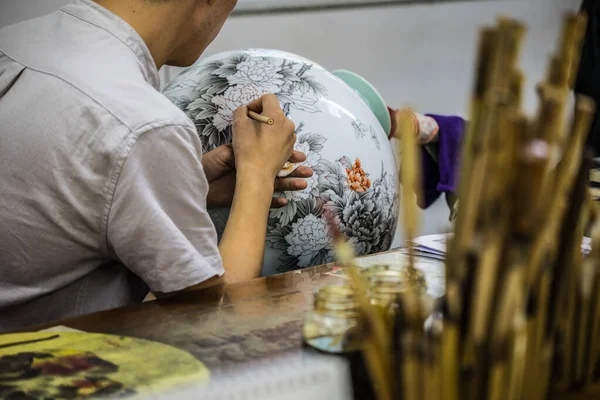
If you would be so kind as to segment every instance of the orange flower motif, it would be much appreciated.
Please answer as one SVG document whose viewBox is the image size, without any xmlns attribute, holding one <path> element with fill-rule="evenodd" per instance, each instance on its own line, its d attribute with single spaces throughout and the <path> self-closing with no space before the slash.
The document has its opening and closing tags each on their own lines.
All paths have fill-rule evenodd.
<svg viewBox="0 0 600 400">
<path fill-rule="evenodd" d="M 361 167 L 361 163 L 359 158 L 357 158 L 352 168 L 345 168 L 348 175 L 348 183 L 351 189 L 352 190 L 359 193 L 366 192 L 371 186 L 371 182 L 364 170 Z"/>
</svg>

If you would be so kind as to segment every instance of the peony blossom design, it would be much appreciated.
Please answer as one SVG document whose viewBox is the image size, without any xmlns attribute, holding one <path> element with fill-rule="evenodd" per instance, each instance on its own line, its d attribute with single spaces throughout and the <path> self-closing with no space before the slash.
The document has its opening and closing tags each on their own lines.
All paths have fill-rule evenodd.
<svg viewBox="0 0 600 400">
<path fill-rule="evenodd" d="M 311 113 L 321 112 L 317 105 L 319 99 L 328 95 L 327 89 L 309 73 L 313 65 L 302 62 L 294 62 L 273 57 L 255 56 L 241 51 L 230 56 L 210 62 L 199 68 L 189 68 L 164 89 L 164 94 L 169 98 L 193 120 L 203 144 L 203 151 L 207 152 L 221 145 L 231 143 L 231 125 L 234 109 L 268 93 L 276 95 L 286 115 L 293 109 Z M 193 99 L 188 95 L 177 95 L 183 89 L 191 89 L 194 94 Z"/>
<path fill-rule="evenodd" d="M 280 258 L 281 264 L 277 271 L 282 272 L 335 261 L 334 256 L 329 240 L 330 235 L 323 214 L 330 213 L 359 256 L 388 250 L 391 245 L 397 224 L 398 202 L 394 189 L 395 180 L 384 171 L 383 164 L 381 177 L 373 182 L 370 188 L 362 192 L 352 191 L 348 184 L 349 178 L 346 170 L 354 167 L 348 157 L 343 157 L 334 163 L 321 158 L 316 169 L 319 175 L 318 195 L 299 201 L 290 201 L 294 206 L 290 222 L 272 216 L 269 226 L 268 241 L 271 246 L 284 252 Z"/>
<path fill-rule="evenodd" d="M 346 168 L 346 172 L 348 175 L 348 183 L 350 190 L 361 193 L 367 191 L 371 186 L 371 181 L 368 174 L 362 169 L 360 159 L 357 158 L 355 162 L 351 168 Z"/>
<path fill-rule="evenodd" d="M 372 188 L 364 192 L 359 192 L 348 190 L 339 190 L 331 189 L 326 193 L 327 201 L 324 207 L 335 214 L 340 222 L 340 230 L 350 239 L 356 240 L 355 251 L 361 255 L 371 254 L 387 250 L 391 246 L 397 223 L 398 201 L 392 189 L 394 182 L 384 170 L 382 165 L 381 178 L 373 182 Z M 344 168 L 349 168 L 350 160 L 345 157 L 337 162 Z"/>
<path fill-rule="evenodd" d="M 236 74 L 226 77 L 231 85 L 251 85 L 258 86 L 270 93 L 274 94 L 279 93 L 284 82 L 282 73 L 281 75 L 282 60 L 270 59 L 263 58 L 259 60 L 255 59 L 251 59 L 243 61 L 236 65 Z"/>
<path fill-rule="evenodd" d="M 322 150 L 323 146 L 327 139 L 321 135 L 308 133 L 306 134 L 300 134 L 303 128 L 303 123 L 296 128 L 297 139 L 295 149 L 302 152 L 306 155 L 307 159 L 300 164 L 307 166 L 313 169 L 313 176 L 309 178 L 305 179 L 307 183 L 307 188 L 301 191 L 283 192 L 273 194 L 278 197 L 283 197 L 289 200 L 288 204 L 284 207 L 277 209 L 273 209 L 270 214 L 271 218 L 277 219 L 279 224 L 286 225 L 292 221 L 297 211 L 297 203 L 310 198 L 319 196 L 319 190 L 318 186 L 319 180 L 319 164 L 321 160 L 320 150 Z"/>
<path fill-rule="evenodd" d="M 313 169 L 314 175 L 307 179 L 307 189 L 275 194 L 289 200 L 285 207 L 271 210 L 267 230 L 267 245 L 280 253 L 277 271 L 284 272 L 334 261 L 330 233 L 324 215 L 329 214 L 360 256 L 388 250 L 395 234 L 398 210 L 398 201 L 395 195 L 396 175 L 386 174 L 382 161 L 382 172 L 379 179 L 375 179 L 361 168 L 360 159 L 343 156 L 337 160 L 325 159 L 321 153 L 328 138 L 320 132 L 304 132 L 304 123 L 295 119 L 297 140 L 295 148 L 306 154 L 307 158 L 302 164 Z M 287 116 L 293 110 L 309 113 L 321 113 L 319 101 L 328 96 L 327 89 L 311 75 L 311 64 L 240 52 L 187 70 L 165 89 L 165 95 L 194 121 L 205 152 L 231 142 L 231 125 L 235 109 L 267 93 L 274 93 Z M 380 145 L 374 128 L 356 119 L 348 126 L 349 134 L 353 131 L 357 141 L 372 139 L 379 150 Z M 209 210 L 215 226 L 224 227 L 226 222 L 220 213 Z"/>
<path fill-rule="evenodd" d="M 287 250 L 287 254 L 297 258 L 297 268 L 304 268 L 312 265 L 312 260 L 321 253 L 327 253 L 323 255 L 328 259 L 333 258 L 333 252 L 330 244 L 332 240 L 330 231 L 324 218 L 309 214 L 291 225 L 290 232 L 284 238 L 288 245 Z"/>
<path fill-rule="evenodd" d="M 213 124 L 220 133 L 225 130 L 233 123 L 233 114 L 236 109 L 270 92 L 266 90 L 263 87 L 250 84 L 241 84 L 229 87 L 222 95 L 215 96 L 210 100 L 217 108 L 217 112 L 213 120 Z"/>
</svg>

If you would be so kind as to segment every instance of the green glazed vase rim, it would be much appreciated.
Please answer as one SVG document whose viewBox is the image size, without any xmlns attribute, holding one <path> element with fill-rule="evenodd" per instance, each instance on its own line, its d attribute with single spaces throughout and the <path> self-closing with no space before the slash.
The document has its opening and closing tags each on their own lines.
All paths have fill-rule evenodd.
<svg viewBox="0 0 600 400">
<path fill-rule="evenodd" d="M 333 71 L 331 72 L 343 81 L 353 89 L 369 107 L 377 118 L 384 130 L 387 136 L 390 134 L 391 126 L 391 119 L 387 105 L 381 95 L 374 86 L 361 76 L 351 71 L 342 69 Z"/>
</svg>

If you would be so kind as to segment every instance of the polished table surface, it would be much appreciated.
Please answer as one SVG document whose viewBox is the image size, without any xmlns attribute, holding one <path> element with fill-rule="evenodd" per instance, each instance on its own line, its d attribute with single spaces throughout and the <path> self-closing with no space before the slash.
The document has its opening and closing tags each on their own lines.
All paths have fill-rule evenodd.
<svg viewBox="0 0 600 400">
<path fill-rule="evenodd" d="M 238 284 L 215 287 L 181 294 L 171 298 L 152 301 L 29 328 L 24 331 L 35 331 L 60 326 L 91 332 L 119 335 L 150 340 L 167 344 L 189 352 L 204 363 L 215 375 L 231 367 L 277 355 L 303 352 L 302 333 L 303 321 L 307 311 L 311 309 L 315 290 L 326 285 L 339 283 L 346 279 L 335 264 L 329 264 L 258 279 Z M 444 262 L 419 257 L 416 267 L 424 272 L 428 285 L 428 294 L 435 298 L 444 294 Z M 359 266 L 406 262 L 406 257 L 399 250 L 358 259 Z M 564 394 L 554 391 L 551 398 L 562 400 L 588 400 L 600 398 L 597 394 Z"/>
<path fill-rule="evenodd" d="M 93 314 L 41 326 L 34 327 L 28 330 L 38 330 L 58 325 L 85 331 L 135 337 L 165 343 L 189 352 L 207 365 L 213 372 L 242 363 L 288 352 L 302 352 L 302 329 L 305 313 L 312 308 L 313 294 L 316 289 L 325 285 L 338 283 L 346 278 L 332 275 L 337 269 L 334 263 L 258 279 L 238 284 L 218 287 L 180 294 L 172 298 L 158 300 Z M 429 281 L 431 294 L 438 296 L 443 293 L 443 262 L 425 259 L 417 266 L 422 266 Z M 364 266 L 380 263 L 403 262 L 405 256 L 397 251 L 359 259 L 358 264 Z"/>
</svg>

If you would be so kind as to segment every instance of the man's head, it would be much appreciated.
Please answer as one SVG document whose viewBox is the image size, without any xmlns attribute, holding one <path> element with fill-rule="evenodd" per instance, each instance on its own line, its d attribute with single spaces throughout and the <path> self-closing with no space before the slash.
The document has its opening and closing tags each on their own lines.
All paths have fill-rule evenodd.
<svg viewBox="0 0 600 400">
<path fill-rule="evenodd" d="M 159 69 L 164 64 L 168 65 L 185 67 L 194 63 L 217 35 L 236 4 L 238 0 L 96 0 L 96 2 L 110 10 L 125 20 L 137 31 L 147 44 Z"/>
<path fill-rule="evenodd" d="M 230 14 L 237 3 L 237 0 L 192 0 L 193 6 L 189 15 L 189 19 L 183 25 L 172 53 L 166 64 L 176 66 L 188 66 L 194 63 L 200 56 L 208 46 L 216 37 Z M 173 1 L 178 2 L 182 0 L 159 0 L 162 1 Z"/>
</svg>

